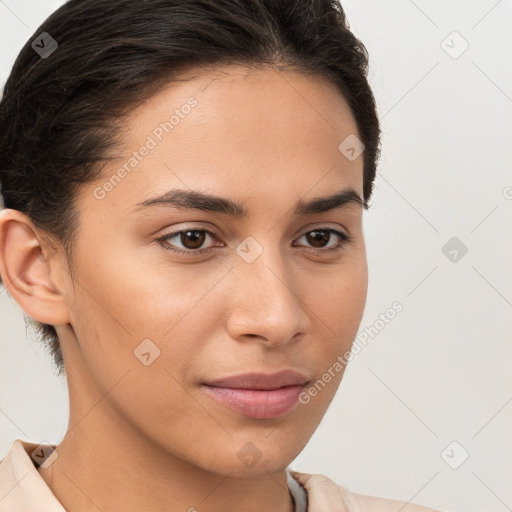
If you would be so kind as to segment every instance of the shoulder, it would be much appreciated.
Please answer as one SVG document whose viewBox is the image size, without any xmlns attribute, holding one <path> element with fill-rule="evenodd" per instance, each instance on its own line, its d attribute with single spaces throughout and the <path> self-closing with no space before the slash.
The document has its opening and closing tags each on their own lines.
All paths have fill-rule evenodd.
<svg viewBox="0 0 512 512">
<path fill-rule="evenodd" d="M 402 512 L 441 512 L 430 508 L 408 502 L 377 497 L 355 493 L 338 484 L 325 475 L 317 474 L 309 474 L 291 471 L 292 476 L 306 489 L 308 496 L 308 512 L 396 512 L 399 510 Z"/>
</svg>

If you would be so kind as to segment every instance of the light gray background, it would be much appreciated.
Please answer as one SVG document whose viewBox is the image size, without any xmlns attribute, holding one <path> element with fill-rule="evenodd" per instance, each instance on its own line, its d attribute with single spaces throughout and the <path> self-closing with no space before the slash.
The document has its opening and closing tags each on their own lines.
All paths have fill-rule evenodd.
<svg viewBox="0 0 512 512">
<path fill-rule="evenodd" d="M 512 511 L 512 388 L 509 368 L 512 361 L 512 161 L 512 2 L 508 0 L 343 0 L 352 30 L 367 45 L 371 61 L 370 80 L 378 102 L 383 134 L 383 150 L 372 205 L 364 220 L 370 271 L 368 300 L 360 332 L 370 327 L 398 300 L 404 307 L 351 361 L 338 394 L 308 445 L 291 466 L 298 471 L 324 474 L 354 491 L 424 504 L 447 512 Z M 66 383 L 52 375 L 50 359 L 25 328 L 20 307 L 2 290 L 0 294 L 0 457 L 6 453 L 15 438 L 58 443 L 66 430 L 68 410 Z M 61 1 L 0 0 L 0 84 L 4 83 L 19 49 L 44 19 L 60 5 Z M 454 263 L 441 250 L 452 237 L 457 237 L 469 250 Z M 453 440 L 459 444 L 448 449 L 445 459 L 455 465 L 466 450 L 470 457 L 457 469 L 452 469 L 440 455 Z M 464 40 L 470 45 L 459 57 Z"/>
</svg>

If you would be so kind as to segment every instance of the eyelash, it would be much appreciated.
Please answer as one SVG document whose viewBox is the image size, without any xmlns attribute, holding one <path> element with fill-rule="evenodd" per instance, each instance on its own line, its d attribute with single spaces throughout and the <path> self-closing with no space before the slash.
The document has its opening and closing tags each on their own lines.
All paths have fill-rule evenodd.
<svg viewBox="0 0 512 512">
<path fill-rule="evenodd" d="M 206 233 L 213 238 L 216 238 L 216 234 L 210 230 L 193 228 L 186 228 L 179 231 L 169 233 L 157 239 L 165 250 L 169 250 L 175 253 L 187 255 L 198 255 L 206 253 L 215 248 L 211 247 L 202 249 L 196 249 L 182 250 L 171 247 L 167 242 L 167 240 L 175 237 L 187 232 L 201 232 Z M 311 251 L 319 253 L 329 253 L 343 250 L 346 244 L 350 243 L 352 240 L 352 236 L 332 228 L 315 228 L 302 234 L 299 238 L 312 232 L 317 231 L 322 231 L 338 235 L 341 240 L 337 246 L 326 249 L 310 249 Z"/>
</svg>

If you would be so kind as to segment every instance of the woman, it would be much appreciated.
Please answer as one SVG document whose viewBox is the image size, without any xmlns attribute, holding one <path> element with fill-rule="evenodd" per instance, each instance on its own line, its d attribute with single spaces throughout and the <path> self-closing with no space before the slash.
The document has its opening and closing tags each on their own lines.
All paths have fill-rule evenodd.
<svg viewBox="0 0 512 512">
<path fill-rule="evenodd" d="M 335 1 L 165 0 L 70 0 L 45 21 L 22 50 L 6 84 L 0 108 L 0 176 L 5 207 L 0 216 L 0 272 L 5 286 L 48 343 L 59 372 L 67 376 L 71 413 L 66 435 L 56 447 L 17 439 L 0 465 L 0 510 L 86 511 L 90 510 L 287 511 L 430 510 L 421 506 L 355 494 L 325 476 L 292 471 L 289 466 L 312 436 L 337 391 L 365 306 L 368 273 L 361 217 L 372 193 L 380 141 L 374 98 L 366 78 L 368 62 L 364 45 L 350 32 L 343 11 Z"/>
</svg>

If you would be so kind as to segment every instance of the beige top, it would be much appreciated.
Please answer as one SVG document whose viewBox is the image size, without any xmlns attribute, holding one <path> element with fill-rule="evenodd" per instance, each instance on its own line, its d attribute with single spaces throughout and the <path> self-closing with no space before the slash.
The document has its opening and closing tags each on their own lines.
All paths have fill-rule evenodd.
<svg viewBox="0 0 512 512">
<path fill-rule="evenodd" d="M 67 512 L 43 479 L 37 470 L 37 464 L 30 454 L 40 445 L 16 438 L 9 452 L 0 463 L 0 512 Z M 353 493 L 321 474 L 309 474 L 297 472 L 288 468 L 287 473 L 290 492 L 294 499 L 297 511 L 316 512 L 395 512 L 399 511 L 408 512 L 437 512 L 432 509 L 400 501 L 391 500 Z"/>
</svg>

